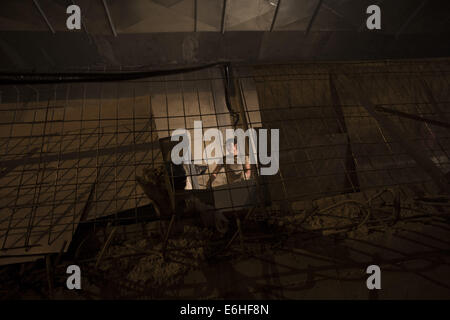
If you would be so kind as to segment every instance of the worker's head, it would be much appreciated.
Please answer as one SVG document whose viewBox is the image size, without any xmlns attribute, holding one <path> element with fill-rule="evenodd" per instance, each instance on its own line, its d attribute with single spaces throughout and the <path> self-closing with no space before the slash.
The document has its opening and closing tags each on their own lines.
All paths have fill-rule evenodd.
<svg viewBox="0 0 450 320">
<path fill-rule="evenodd" d="M 236 137 L 226 140 L 226 154 L 230 154 L 236 156 L 238 153 L 237 142 L 237 138 Z"/>
</svg>

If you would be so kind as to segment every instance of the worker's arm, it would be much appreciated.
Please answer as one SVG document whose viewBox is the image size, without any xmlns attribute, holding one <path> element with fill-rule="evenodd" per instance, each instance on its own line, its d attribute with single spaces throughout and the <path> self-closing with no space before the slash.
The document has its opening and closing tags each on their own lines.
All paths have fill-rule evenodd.
<svg viewBox="0 0 450 320">
<path fill-rule="evenodd" d="M 245 159 L 244 171 L 244 175 L 246 180 L 250 179 L 251 175 L 251 165 L 250 165 L 248 156 L 246 156 Z"/>
<path fill-rule="evenodd" d="M 216 178 L 217 176 L 217 175 L 222 168 L 223 166 L 223 164 L 218 164 L 210 175 L 207 184 L 207 189 L 212 188 L 212 184 Z"/>
</svg>

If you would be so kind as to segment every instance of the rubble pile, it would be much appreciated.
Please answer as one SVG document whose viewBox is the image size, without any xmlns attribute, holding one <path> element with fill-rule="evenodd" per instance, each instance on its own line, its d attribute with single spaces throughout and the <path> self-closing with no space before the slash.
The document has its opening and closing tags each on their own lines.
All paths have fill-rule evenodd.
<svg viewBox="0 0 450 320">
<path fill-rule="evenodd" d="M 348 194 L 295 203 L 294 207 L 298 209 L 292 215 L 275 215 L 269 219 L 269 223 L 285 229 L 289 232 L 295 232 L 300 230 L 319 231 L 326 235 L 338 233 L 347 233 L 352 237 L 367 237 L 373 229 L 380 228 L 386 231 L 392 231 L 397 227 L 414 220 L 415 217 L 420 217 L 421 220 L 442 215 L 450 204 L 450 198 L 433 195 L 425 195 L 421 198 L 409 196 L 404 192 L 393 188 L 389 189 L 375 190 Z M 416 227 L 420 228 L 420 224 Z"/>
<path fill-rule="evenodd" d="M 106 261 L 100 267 L 101 271 L 105 273 L 110 272 L 119 273 L 129 282 L 150 287 L 170 286 L 175 284 L 182 279 L 185 274 L 190 270 L 199 266 L 205 258 L 205 248 L 212 235 L 211 231 L 193 226 L 185 226 L 182 234 L 172 237 L 168 241 L 165 255 L 163 258 L 162 247 L 162 242 L 153 243 L 152 241 L 147 239 L 133 240 L 128 240 L 111 245 L 108 250 L 108 256 L 132 255 L 128 257 Z M 137 258 L 132 256 L 133 253 L 140 254 Z"/>
</svg>

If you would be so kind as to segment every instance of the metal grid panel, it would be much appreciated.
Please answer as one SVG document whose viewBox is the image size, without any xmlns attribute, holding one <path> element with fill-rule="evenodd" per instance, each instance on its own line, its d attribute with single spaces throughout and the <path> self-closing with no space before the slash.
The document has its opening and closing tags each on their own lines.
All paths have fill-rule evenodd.
<svg viewBox="0 0 450 320">
<path fill-rule="evenodd" d="M 154 144 L 155 136 L 147 85 L 140 86 L 123 83 L 103 84 L 74 84 L 54 86 L 36 86 L 32 88 L 7 88 L 3 90 L 2 121 L 2 170 L 1 205 L 2 209 L 1 232 L 1 244 L 3 252 L 8 255 L 15 255 L 15 248 L 27 248 L 27 254 L 59 251 L 64 243 L 70 240 L 80 218 L 86 210 L 86 201 L 90 198 L 91 207 L 83 218 L 89 220 L 147 204 L 150 200 L 136 187 L 135 176 L 142 167 L 153 163 L 158 151 Z"/>
<path fill-rule="evenodd" d="M 119 211 L 133 210 L 138 220 L 138 209 L 150 201 L 136 182 L 136 176 L 142 176 L 144 168 L 163 166 L 158 139 L 168 137 L 172 130 L 182 127 L 192 129 L 193 120 L 202 119 L 206 127 L 231 128 L 230 112 L 226 108 L 222 75 L 217 69 L 212 69 L 189 74 L 127 82 L 1 88 L 1 200 L 0 233 L 2 255 L 40 254 L 60 251 L 70 241 L 80 219 L 93 220 L 107 215 L 112 222 L 119 220 Z M 397 114 L 385 114 L 393 123 L 408 134 L 392 137 L 367 111 L 355 97 L 352 79 L 356 79 L 367 87 L 374 104 L 420 117 L 444 121 L 449 118 L 448 61 L 429 62 L 314 64 L 283 65 L 237 68 L 236 91 L 241 100 L 243 110 L 248 127 L 280 128 L 280 171 L 262 184 L 268 187 L 274 210 L 282 209 L 293 210 L 301 200 L 310 200 L 332 195 L 398 185 L 410 185 L 418 192 L 436 192 L 436 188 L 426 172 L 402 146 L 406 140 L 413 143 L 444 173 L 449 173 L 449 130 L 427 122 L 409 119 Z M 224 192 L 231 194 L 226 204 L 235 211 L 243 208 L 232 199 L 230 188 L 225 187 Z M 213 167 L 202 174 L 208 179 Z M 250 190 L 246 184 L 239 187 Z"/>
<path fill-rule="evenodd" d="M 366 89 L 365 93 L 375 105 L 404 111 L 416 117 L 436 120 L 448 118 L 448 64 L 446 60 L 435 63 L 417 62 L 391 63 L 306 64 L 267 66 L 255 68 L 254 74 L 260 103 L 263 128 L 280 128 L 280 173 L 268 179 L 272 197 L 281 203 L 291 202 L 303 199 L 316 199 L 324 196 L 373 188 L 409 184 L 419 185 L 431 181 L 426 168 L 419 166 L 411 155 L 402 147 L 407 142 L 411 143 L 434 163 L 444 175 L 449 172 L 449 130 L 424 121 L 413 120 L 390 114 L 385 114 L 403 133 L 399 136 L 391 136 L 367 111 L 358 98 L 356 83 L 362 83 Z M 426 91 L 430 83 L 441 89 L 437 92 L 438 98 L 429 95 L 434 95 L 434 90 Z M 423 192 L 434 185 L 417 187 Z"/>
<path fill-rule="evenodd" d="M 144 169 L 164 166 L 159 140 L 168 137 L 176 128 L 186 128 L 192 132 L 194 119 L 203 121 L 203 128 L 232 128 L 230 115 L 225 104 L 223 81 L 217 68 L 191 74 L 149 79 L 132 82 L 73 84 L 63 85 L 44 85 L 2 88 L 1 123 L 2 156 L 1 161 L 1 252 L 2 256 L 35 255 L 66 250 L 81 218 L 85 221 L 92 221 L 107 216 L 110 221 L 119 221 L 118 212 L 133 210 L 138 221 L 138 208 L 148 205 L 150 201 L 138 184 L 136 177 L 144 175 Z M 213 168 L 208 168 L 202 180 L 207 180 Z M 215 186 L 225 183 L 217 179 Z"/>
</svg>

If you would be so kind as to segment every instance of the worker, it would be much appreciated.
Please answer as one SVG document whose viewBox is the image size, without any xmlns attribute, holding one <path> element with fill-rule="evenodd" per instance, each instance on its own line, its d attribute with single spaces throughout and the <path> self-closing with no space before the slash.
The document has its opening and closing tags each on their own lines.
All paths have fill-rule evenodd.
<svg viewBox="0 0 450 320">
<path fill-rule="evenodd" d="M 234 157 L 234 163 L 230 164 L 224 159 L 223 164 L 219 164 L 215 167 L 210 176 L 208 183 L 208 187 L 212 188 L 214 181 L 216 185 L 230 184 L 244 180 L 249 180 L 251 177 L 251 168 L 248 155 L 245 156 L 245 163 L 241 164 L 237 163 L 238 151 L 237 139 L 236 138 L 232 139 L 227 139 L 226 144 L 227 154 L 232 154 Z"/>
</svg>

